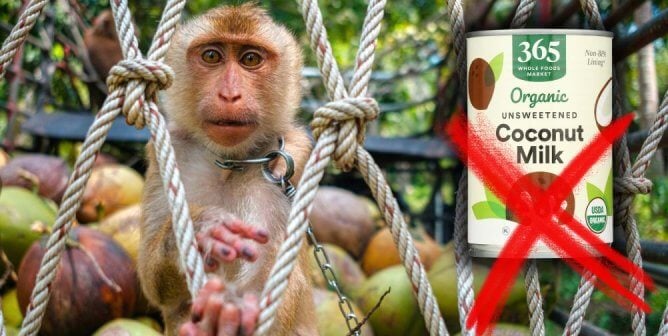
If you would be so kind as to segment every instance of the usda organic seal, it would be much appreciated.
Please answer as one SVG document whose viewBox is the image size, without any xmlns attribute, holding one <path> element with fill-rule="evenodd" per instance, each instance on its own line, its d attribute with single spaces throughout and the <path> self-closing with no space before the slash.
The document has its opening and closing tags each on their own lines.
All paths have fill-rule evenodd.
<svg viewBox="0 0 668 336">
<path fill-rule="evenodd" d="M 519 29 L 475 32 L 467 34 L 467 65 L 468 121 L 470 130 L 492 135 L 496 146 L 506 149 L 508 156 L 526 173 L 520 179 L 510 182 L 514 191 L 527 180 L 546 191 L 579 152 L 597 136 L 612 121 L 612 33 L 588 30 Z M 474 174 L 468 174 L 468 238 L 474 257 L 496 257 L 518 225 L 518 217 Z M 612 149 L 610 148 L 591 168 L 563 201 L 562 209 L 593 232 L 605 243 L 612 242 Z M 540 240 L 529 254 L 530 258 L 550 258 L 558 256 Z M 543 225 L 564 225 L 556 218 L 545 218 Z"/>
</svg>

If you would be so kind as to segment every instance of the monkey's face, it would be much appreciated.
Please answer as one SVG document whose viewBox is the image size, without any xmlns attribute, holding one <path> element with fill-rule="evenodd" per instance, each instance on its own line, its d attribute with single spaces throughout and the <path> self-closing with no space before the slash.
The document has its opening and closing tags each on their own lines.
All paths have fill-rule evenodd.
<svg viewBox="0 0 668 336">
<path fill-rule="evenodd" d="M 261 141 L 273 141 L 287 129 L 292 121 L 301 97 L 300 87 L 301 55 L 294 39 L 284 28 L 277 25 L 261 10 L 246 5 L 238 7 L 225 7 L 214 10 L 184 25 L 177 34 L 176 39 L 168 54 L 167 61 L 173 68 L 176 74 L 173 86 L 167 91 L 165 107 L 176 127 L 180 127 L 219 152 L 229 155 L 246 153 Z"/>
<path fill-rule="evenodd" d="M 266 95 L 266 82 L 262 79 L 268 77 L 275 68 L 275 53 L 259 45 L 244 45 L 227 40 L 219 40 L 197 43 L 189 48 L 187 57 L 195 78 L 200 78 L 203 87 L 209 89 L 200 91 L 201 99 L 197 100 L 196 113 L 206 136 L 221 146 L 232 147 L 241 143 L 252 135 L 263 121 L 261 116 L 264 108 L 262 101 L 271 98 Z"/>
</svg>

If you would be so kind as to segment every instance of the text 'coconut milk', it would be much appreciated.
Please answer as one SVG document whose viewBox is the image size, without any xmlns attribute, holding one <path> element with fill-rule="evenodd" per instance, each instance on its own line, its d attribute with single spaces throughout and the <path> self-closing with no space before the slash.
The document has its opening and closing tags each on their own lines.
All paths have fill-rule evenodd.
<svg viewBox="0 0 668 336">
<path fill-rule="evenodd" d="M 505 157 L 524 171 L 524 178 L 545 189 L 554 181 L 566 166 L 612 120 L 612 33 L 598 31 L 574 30 L 520 29 L 516 30 L 474 32 L 467 35 L 468 111 L 469 132 L 480 132 L 504 150 Z M 518 225 L 517 217 L 492 190 L 477 177 L 473 171 L 468 174 L 468 239 L 474 256 L 496 257 Z M 605 243 L 612 243 L 612 149 L 610 148 L 589 170 L 561 204 L 561 209 L 570 214 Z M 528 256 L 534 258 L 546 258 L 559 256 L 541 241 L 537 242 Z M 545 219 L 540 225 L 564 225 L 555 217 Z M 513 181 L 513 193 L 521 193 L 517 180 Z"/>
</svg>

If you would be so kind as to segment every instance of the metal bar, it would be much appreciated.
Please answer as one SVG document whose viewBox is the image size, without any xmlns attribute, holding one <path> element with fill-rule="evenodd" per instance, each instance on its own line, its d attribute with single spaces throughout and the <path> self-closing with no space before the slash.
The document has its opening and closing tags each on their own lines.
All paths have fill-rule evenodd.
<svg viewBox="0 0 668 336">
<path fill-rule="evenodd" d="M 604 26 L 608 29 L 620 22 L 620 21 L 626 17 L 629 17 L 634 10 L 647 0 L 628 0 L 619 5 L 616 9 L 612 10 L 610 14 L 606 16 L 604 20 L 603 19 Z"/>
<path fill-rule="evenodd" d="M 470 26 L 467 30 L 471 31 L 478 30 L 482 28 L 486 27 L 487 18 L 491 12 L 497 0 L 491 0 L 483 7 L 479 15 L 475 19 L 471 20 Z"/>
<path fill-rule="evenodd" d="M 639 28 L 634 32 L 617 40 L 617 41 L 613 46 L 613 58 L 617 63 L 626 57 L 636 52 L 643 47 L 651 43 L 658 38 L 668 34 L 668 9 L 665 9 Z"/>
<path fill-rule="evenodd" d="M 642 130 L 640 131 L 636 131 L 631 133 L 627 136 L 627 140 L 630 152 L 638 152 L 648 135 L 648 130 Z M 668 136 L 665 132 L 658 145 L 660 149 L 663 148 L 668 147 Z"/>
<path fill-rule="evenodd" d="M 580 335 L 585 336 L 612 336 L 612 334 L 608 332 L 601 328 L 595 326 L 586 321 L 584 321 L 581 328 Z M 549 319 L 563 327 L 565 326 L 568 320 L 569 314 L 563 311 L 558 308 L 554 308 L 549 315 Z"/>
<path fill-rule="evenodd" d="M 547 23 L 547 27 L 556 27 L 561 26 L 571 18 L 574 14 L 579 11 L 580 5 L 578 0 L 571 0 L 564 8 L 562 11 L 553 16 L 552 20 Z"/>
</svg>

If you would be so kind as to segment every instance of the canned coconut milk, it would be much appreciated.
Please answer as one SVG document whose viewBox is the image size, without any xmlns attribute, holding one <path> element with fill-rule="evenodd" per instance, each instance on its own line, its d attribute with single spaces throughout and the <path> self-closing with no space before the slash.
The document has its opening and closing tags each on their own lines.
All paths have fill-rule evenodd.
<svg viewBox="0 0 668 336">
<path fill-rule="evenodd" d="M 476 32 L 467 34 L 468 104 L 468 121 L 471 130 L 493 136 L 499 146 L 504 148 L 515 163 L 526 173 L 525 177 L 545 190 L 567 165 L 612 119 L 612 33 L 587 30 L 520 29 Z M 518 224 L 513 214 L 498 197 L 473 174 L 468 174 L 468 239 L 475 257 L 496 257 Z M 562 204 L 562 208 L 606 243 L 612 242 L 612 199 L 612 151 L 611 147 L 586 174 Z M 529 258 L 551 258 L 559 256 L 541 241 L 536 241 Z M 545 225 L 563 225 L 555 218 L 545 218 Z"/>
</svg>

